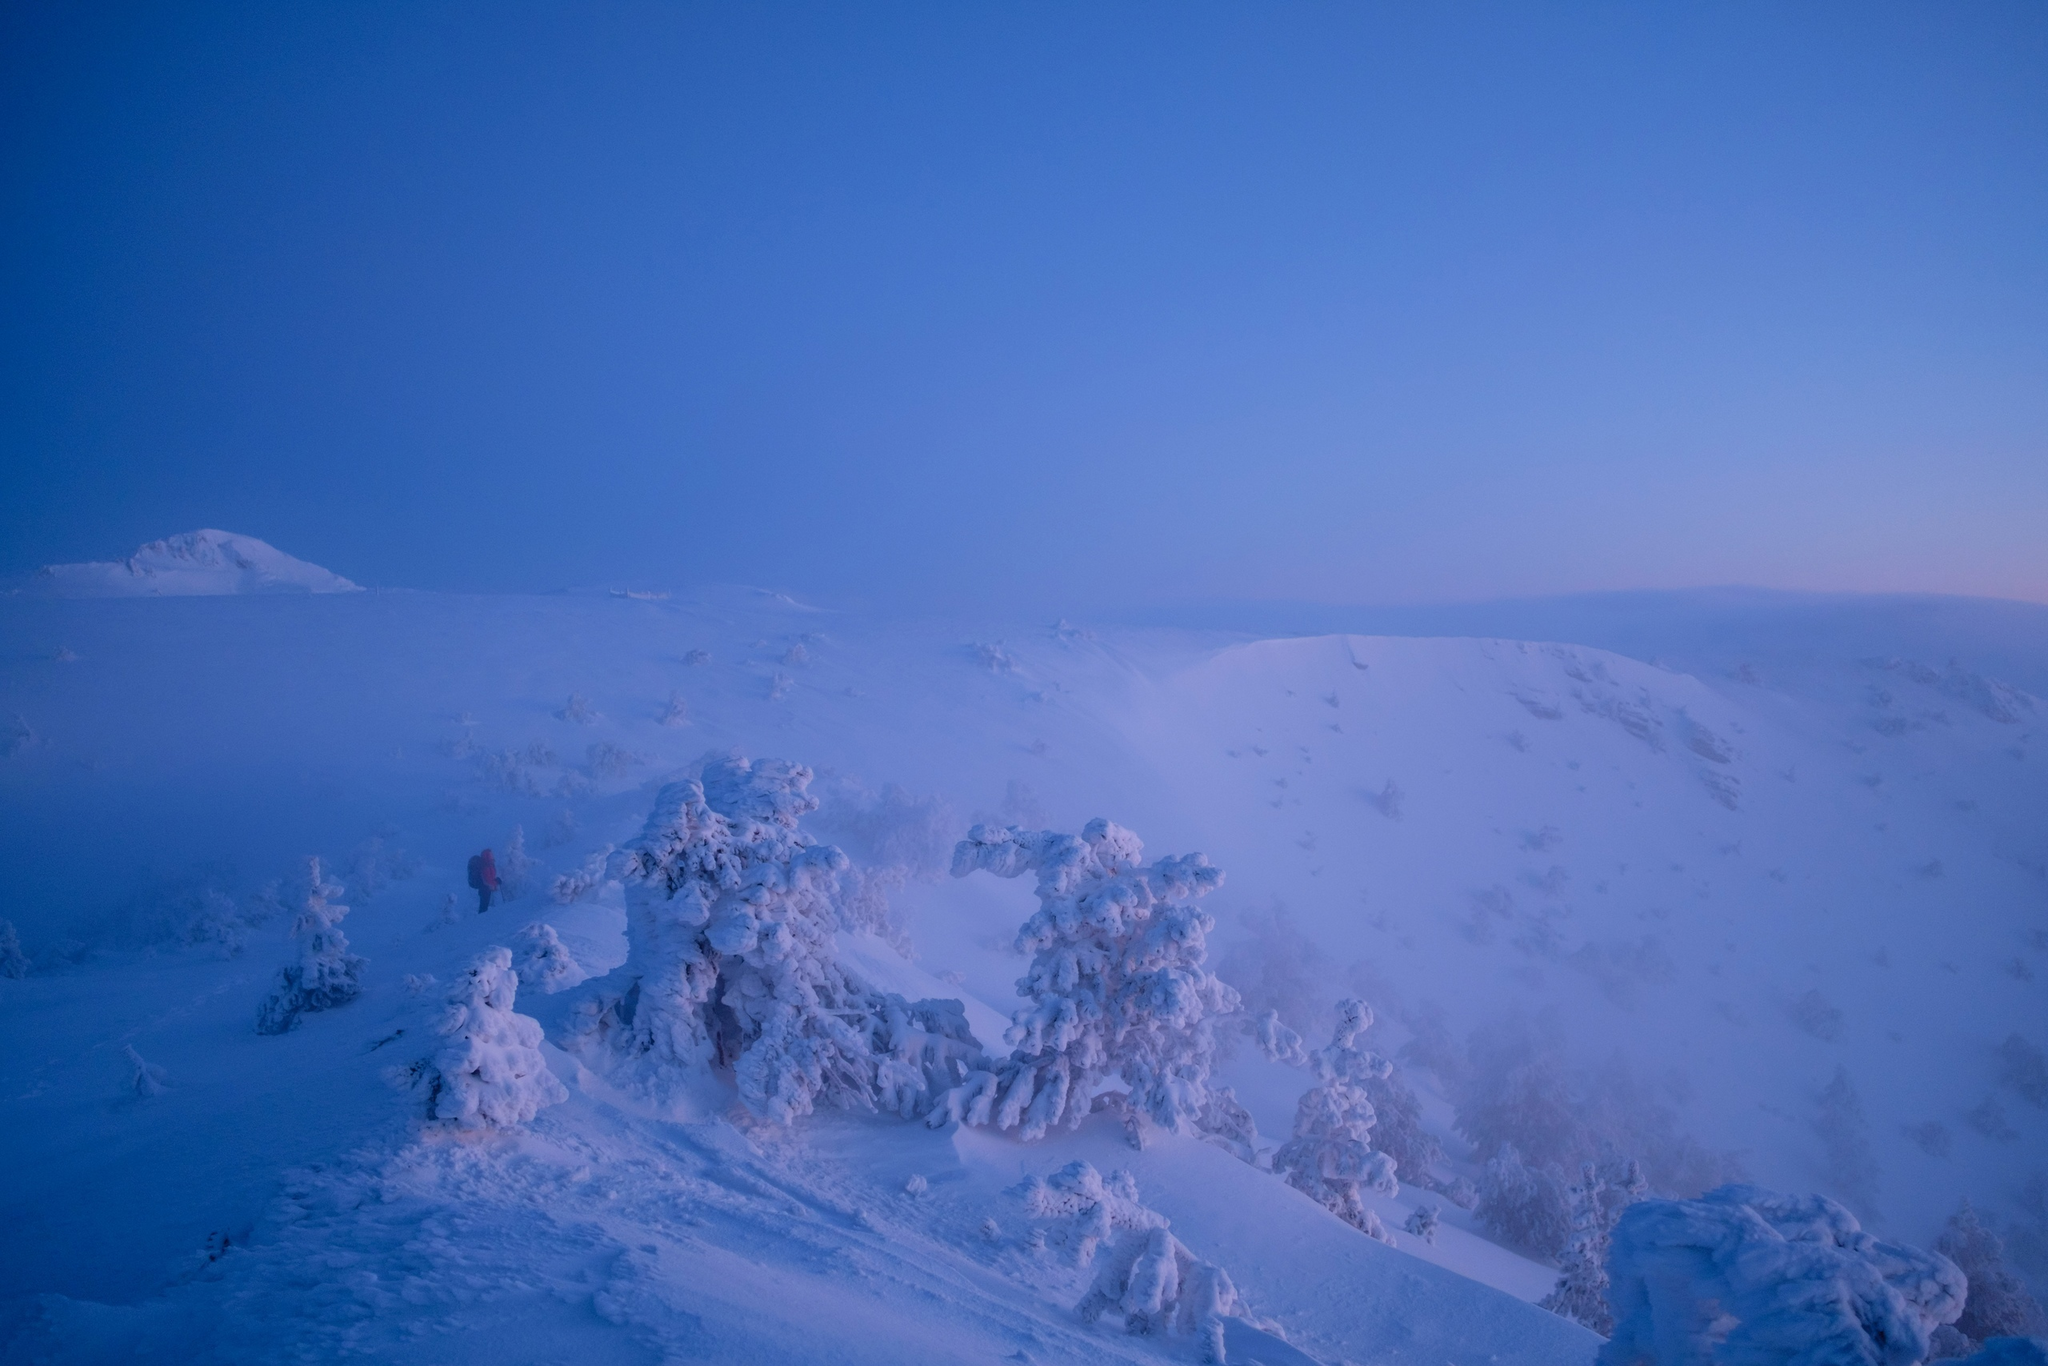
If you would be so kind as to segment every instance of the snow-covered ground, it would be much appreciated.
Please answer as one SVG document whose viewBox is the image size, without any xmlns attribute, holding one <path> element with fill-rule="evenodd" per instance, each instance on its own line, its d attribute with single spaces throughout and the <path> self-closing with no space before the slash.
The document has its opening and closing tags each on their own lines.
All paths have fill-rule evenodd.
<svg viewBox="0 0 2048 1366">
<path fill-rule="evenodd" d="M 829 612 L 756 590 L 517 597 L 319 591 L 324 571 L 284 576 L 316 592 L 0 599 L 0 861 L 29 973 L 0 979 L 1 1338 L 26 1360 L 799 1361 L 1187 1359 L 1190 1342 L 1131 1338 L 1073 1314 L 1090 1278 L 1057 1243 L 1036 1249 L 1020 1183 L 1079 1161 L 1125 1170 L 1191 1253 L 1228 1271 L 1245 1300 L 1232 1360 L 1587 1362 L 1594 1337 L 1536 1307 L 1556 1271 L 1487 1239 L 1469 1214 L 1416 1184 L 1371 1200 L 1400 1245 L 1390 1250 L 1221 1147 L 1164 1135 L 1135 1152 L 1105 1115 L 1039 1140 L 827 1111 L 785 1130 L 746 1119 L 717 1077 L 665 1112 L 543 1047 L 569 1097 L 518 1134 L 458 1138 L 421 1129 L 421 1103 L 387 1074 L 430 1053 L 443 991 L 478 951 L 545 919 L 584 973 L 602 975 L 626 957 L 619 886 L 559 905 L 546 888 L 639 831 L 660 785 L 710 752 L 786 758 L 815 768 L 813 831 L 884 874 L 897 934 L 843 936 L 843 958 L 879 989 L 964 1000 L 977 1037 L 996 1050 L 1024 963 L 1011 941 L 1034 904 L 1023 882 L 942 876 L 953 845 L 977 821 L 1076 831 L 1098 814 L 1138 832 L 1151 856 L 1203 850 L 1223 870 L 1211 965 L 1321 1045 L 1340 996 L 1365 996 L 1448 1155 L 1440 1177 L 1479 1175 L 1453 1109 L 1497 1065 L 1531 1067 L 1674 1187 L 1739 1169 L 1768 1187 L 1835 1194 L 1889 1236 L 1924 1245 L 1965 1196 L 1998 1218 L 2037 1285 L 2048 1271 L 2048 1112 L 2027 1065 L 2048 1039 L 2048 704 L 2006 681 L 2048 678 L 2039 619 L 1973 653 L 1975 605 L 1904 607 L 1893 649 L 1870 602 L 1839 604 L 1854 630 L 1777 631 L 1738 611 L 1675 619 L 1639 658 L 1582 643 L 883 619 Z M 361 998 L 273 1037 L 255 1032 L 256 1009 L 298 947 L 287 935 L 307 854 L 343 885 L 351 950 L 368 959 Z M 1286 1137 L 1307 1078 L 1240 1041 L 1223 1070 L 1270 1145 Z M 522 893 L 477 916 L 464 861 L 520 832 L 534 864 Z M 558 1043 L 579 992 L 518 996 Z M 1435 1243 L 1397 1232 L 1419 1203 L 1444 1210 Z"/>
</svg>

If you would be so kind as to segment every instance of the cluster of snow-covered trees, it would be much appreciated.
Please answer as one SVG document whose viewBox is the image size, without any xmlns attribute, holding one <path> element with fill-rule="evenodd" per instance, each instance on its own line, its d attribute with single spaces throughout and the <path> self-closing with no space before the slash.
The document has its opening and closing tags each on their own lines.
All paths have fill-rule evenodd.
<svg viewBox="0 0 2048 1366">
<path fill-rule="evenodd" d="M 614 859 L 628 902 L 628 960 L 585 1001 L 571 1043 L 600 1064 L 629 1072 L 657 1093 L 670 1089 L 681 1075 L 709 1063 L 732 1067 L 743 1103 L 756 1115 L 786 1123 L 822 1105 L 922 1114 L 980 1059 L 958 1000 L 908 1001 L 857 981 L 837 960 L 835 888 L 848 860 L 837 848 L 817 843 L 798 824 L 817 804 L 807 790 L 813 774 L 799 764 L 732 757 L 706 764 L 703 775 L 664 787 L 641 835 Z"/>
</svg>

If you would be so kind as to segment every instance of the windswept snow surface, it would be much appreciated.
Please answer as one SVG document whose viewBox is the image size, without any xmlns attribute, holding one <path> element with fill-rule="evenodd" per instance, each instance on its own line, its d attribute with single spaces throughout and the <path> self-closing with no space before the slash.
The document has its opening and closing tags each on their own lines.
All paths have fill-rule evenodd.
<svg viewBox="0 0 2048 1366">
<path fill-rule="evenodd" d="M 568 1096 L 516 1132 L 461 1136 L 430 1126 L 405 1070 L 434 1054 L 449 987 L 476 955 L 544 921 L 581 971 L 599 978 L 625 959 L 623 895 L 588 872 L 640 828 L 661 783 L 729 748 L 815 767 L 813 831 L 869 870 L 865 930 L 841 935 L 841 961 L 880 991 L 961 999 L 980 1042 L 998 1052 L 1024 962 L 1010 946 L 1034 902 L 1022 883 L 942 876 L 954 842 L 976 821 L 1075 830 L 1098 814 L 1145 835 L 1147 859 L 1202 850 L 1224 872 L 1210 962 L 1256 1005 L 1290 1001 L 1319 1045 L 1340 996 L 1364 995 L 1381 1016 L 1365 1044 L 1398 1059 L 1456 1173 L 1478 1174 L 1449 1102 L 1466 1040 L 1504 1020 L 1638 1120 L 1636 1135 L 1684 1135 L 1773 1189 L 1829 1193 L 1885 1237 L 1925 1246 L 1964 1195 L 2001 1224 L 2017 1266 L 2041 1286 L 2048 1113 L 2024 1049 L 2048 1046 L 2048 795 L 2040 702 L 1961 653 L 1744 655 L 1702 636 L 1691 674 L 1572 644 L 1345 636 L 1261 640 L 1204 631 L 886 623 L 738 589 L 659 599 L 600 593 L 500 599 L 394 592 L 141 601 L 0 600 L 0 864 L 30 972 L 0 979 L 0 1213 L 0 1355 L 31 1361 L 1192 1361 L 1191 1340 L 1135 1338 L 1073 1314 L 1093 1274 L 1033 1238 L 1020 1184 L 1077 1160 L 1125 1170 L 1193 1255 L 1229 1273 L 1247 1310 L 1226 1336 L 1233 1360 L 1587 1363 L 1597 1339 L 1536 1307 L 1556 1272 L 1483 1237 L 1469 1214 L 1416 1184 L 1364 1196 L 1400 1244 L 1387 1249 L 1223 1148 L 1165 1135 L 1137 1153 L 1106 1115 L 1042 1141 L 826 1111 L 784 1130 L 745 1118 L 729 1078 L 706 1074 L 658 1114 L 555 1048 L 582 990 L 517 993 Z M 366 959 L 361 997 L 266 1038 L 255 1011 L 298 948 L 288 935 L 309 854 L 343 887 L 350 951 Z M 1238 1040 L 1223 1073 L 1275 1145 L 1312 1079 Z M 519 832 L 535 862 L 516 898 L 479 917 L 464 862 Z M 1420 1202 L 1444 1209 L 1434 1245 L 1399 1230 Z"/>
<path fill-rule="evenodd" d="M 294 558 L 257 538 L 206 528 L 147 543 L 125 560 L 43 566 L 25 585 L 26 591 L 62 597 L 197 596 L 261 593 L 333 593 L 361 591 L 358 585 L 317 565 Z"/>
</svg>

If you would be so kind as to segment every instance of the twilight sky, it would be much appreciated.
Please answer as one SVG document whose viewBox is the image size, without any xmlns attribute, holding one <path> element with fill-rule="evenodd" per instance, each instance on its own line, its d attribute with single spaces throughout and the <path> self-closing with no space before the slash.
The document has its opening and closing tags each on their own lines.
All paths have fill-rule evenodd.
<svg viewBox="0 0 2048 1366">
<path fill-rule="evenodd" d="M 513 590 L 608 582 L 748 582 L 883 604 L 1063 609 L 1219 598 L 1400 602 L 1703 584 L 1959 592 L 2048 600 L 2048 6 L 1957 4 L 397 4 L 0 6 L 0 571 L 123 554 L 145 539 L 205 525 L 250 533 L 370 585 Z"/>
</svg>

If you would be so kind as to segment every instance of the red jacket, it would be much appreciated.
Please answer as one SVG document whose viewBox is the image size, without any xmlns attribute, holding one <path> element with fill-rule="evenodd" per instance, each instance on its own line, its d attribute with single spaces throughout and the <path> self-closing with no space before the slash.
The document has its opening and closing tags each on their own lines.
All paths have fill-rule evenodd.
<svg viewBox="0 0 2048 1366">
<path fill-rule="evenodd" d="M 488 848 L 469 862 L 470 886 L 492 891 L 498 890 L 500 884 L 492 852 Z"/>
</svg>

